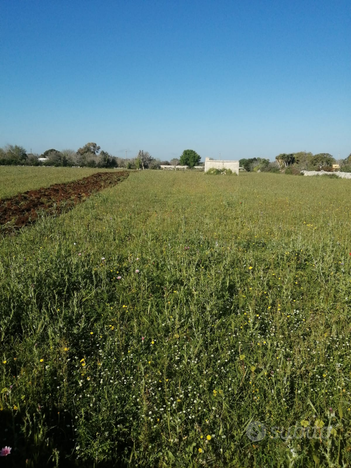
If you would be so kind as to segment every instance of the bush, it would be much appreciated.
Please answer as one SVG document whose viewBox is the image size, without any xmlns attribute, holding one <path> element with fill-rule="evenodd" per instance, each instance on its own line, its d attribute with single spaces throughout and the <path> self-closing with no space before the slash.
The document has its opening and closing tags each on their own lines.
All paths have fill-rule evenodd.
<svg viewBox="0 0 351 468">
<path fill-rule="evenodd" d="M 219 169 L 211 168 L 204 174 L 211 175 L 236 175 L 236 173 L 234 173 L 229 169 Z"/>
<path fill-rule="evenodd" d="M 260 170 L 262 171 L 260 172 L 267 172 L 276 173 L 280 173 L 280 169 L 277 163 L 275 162 L 271 162 Z"/>
<path fill-rule="evenodd" d="M 300 169 L 291 166 L 291 167 L 286 168 L 285 173 L 285 174 L 290 175 L 302 175 Z"/>
</svg>

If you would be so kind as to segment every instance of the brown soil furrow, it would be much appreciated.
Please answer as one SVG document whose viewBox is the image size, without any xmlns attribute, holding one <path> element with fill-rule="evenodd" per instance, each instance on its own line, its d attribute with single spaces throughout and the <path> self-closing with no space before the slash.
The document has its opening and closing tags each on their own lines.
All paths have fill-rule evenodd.
<svg viewBox="0 0 351 468">
<path fill-rule="evenodd" d="M 0 223 L 1 231 L 6 233 L 35 222 L 38 217 L 38 212 L 43 211 L 48 214 L 58 214 L 68 210 L 84 200 L 92 194 L 103 189 L 117 184 L 129 176 L 128 172 L 120 172 L 112 173 L 109 172 L 105 173 L 97 173 L 91 176 L 75 181 L 62 184 L 56 184 L 49 187 L 36 190 L 31 190 L 17 195 L 8 199 L 0 200 Z"/>
</svg>

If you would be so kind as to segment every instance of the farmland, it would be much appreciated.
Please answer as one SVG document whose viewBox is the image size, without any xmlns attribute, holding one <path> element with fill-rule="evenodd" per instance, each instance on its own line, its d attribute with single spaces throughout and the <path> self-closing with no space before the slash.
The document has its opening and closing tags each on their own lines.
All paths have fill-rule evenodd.
<svg viewBox="0 0 351 468">
<path fill-rule="evenodd" d="M 52 167 L 23 167 L 0 166 L 0 178 L 1 182 L 0 189 L 0 199 L 7 198 L 29 190 L 33 190 L 45 187 L 48 187 L 53 184 L 69 182 L 89 176 L 98 172 L 115 172 L 104 169 L 82 168 L 70 168 L 60 167 L 56 168 Z"/>
<path fill-rule="evenodd" d="M 351 212 L 350 180 L 310 178 L 261 173 L 236 176 L 207 176 L 201 173 L 142 171 L 132 172 L 124 182 L 96 194 L 60 217 L 42 217 L 36 224 L 0 241 L 0 354 L 0 442 L 13 448 L 7 466 L 37 466 L 244 467 L 346 467 L 351 465 L 350 423 L 351 405 L 350 394 L 351 362 L 350 357 L 351 249 L 349 232 Z M 247 431 L 255 421 L 266 428 L 261 439 Z M 44 186 L 38 177 L 33 188 L 28 180 L 22 191 Z M 75 176 L 77 169 L 67 169 L 66 181 Z M 301 428 L 299 437 L 288 428 Z"/>
<path fill-rule="evenodd" d="M 57 215 L 67 211 L 72 208 L 78 203 L 84 201 L 95 192 L 102 190 L 108 187 L 113 186 L 122 181 L 130 174 L 126 171 L 117 171 L 113 172 L 97 173 L 81 179 L 61 184 L 54 184 L 49 187 L 36 190 L 31 190 L 0 201 L 0 226 L 4 233 L 12 233 L 17 229 L 35 223 L 41 214 L 45 216 L 50 215 Z"/>
</svg>

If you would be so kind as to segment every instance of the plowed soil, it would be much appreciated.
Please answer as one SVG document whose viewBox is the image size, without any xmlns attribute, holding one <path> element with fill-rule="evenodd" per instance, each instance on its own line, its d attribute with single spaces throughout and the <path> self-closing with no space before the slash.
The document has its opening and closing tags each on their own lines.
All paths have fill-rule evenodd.
<svg viewBox="0 0 351 468">
<path fill-rule="evenodd" d="M 95 192 L 117 184 L 127 178 L 129 174 L 128 172 L 121 172 L 111 173 L 108 172 L 104 173 L 97 173 L 91 176 L 72 182 L 60 184 L 55 184 L 47 188 L 28 191 L 7 199 L 0 200 L 0 222 L 1 232 L 7 233 L 33 223 L 36 221 L 40 212 L 51 215 L 56 215 L 69 210 L 77 204 L 83 201 Z"/>
</svg>

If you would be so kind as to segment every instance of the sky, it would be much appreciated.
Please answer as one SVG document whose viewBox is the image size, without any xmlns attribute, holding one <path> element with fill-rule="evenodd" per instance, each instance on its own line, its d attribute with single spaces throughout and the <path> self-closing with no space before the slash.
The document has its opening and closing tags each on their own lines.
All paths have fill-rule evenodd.
<svg viewBox="0 0 351 468">
<path fill-rule="evenodd" d="M 162 160 L 179 157 L 185 149 L 194 149 L 202 158 L 233 159 L 261 157 L 273 160 L 278 154 L 301 151 L 328 152 L 338 159 L 347 157 L 351 152 L 351 0 L 29 0 L 1 0 L 0 6 L 0 147 L 10 144 L 23 146 L 28 152 L 41 153 L 50 148 L 76 150 L 88 142 L 95 142 L 112 155 L 131 158 L 141 149 Z"/>
</svg>

